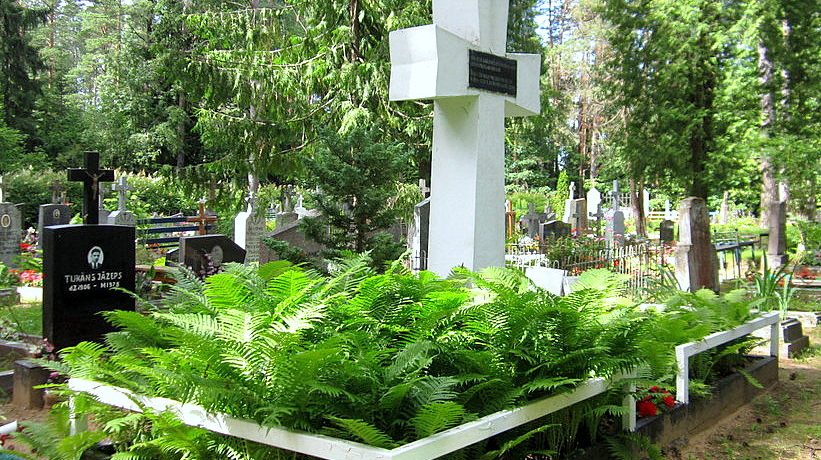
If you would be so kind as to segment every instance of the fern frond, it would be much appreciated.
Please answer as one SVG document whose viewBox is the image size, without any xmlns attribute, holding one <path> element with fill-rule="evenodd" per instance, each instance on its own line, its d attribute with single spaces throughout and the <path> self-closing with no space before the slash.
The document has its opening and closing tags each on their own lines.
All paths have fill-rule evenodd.
<svg viewBox="0 0 821 460">
<path fill-rule="evenodd" d="M 415 433 L 418 438 L 423 438 L 460 424 L 468 414 L 462 405 L 452 401 L 437 401 L 425 405 L 418 410 L 415 415 L 410 421 Z"/>
<path fill-rule="evenodd" d="M 399 445 L 391 437 L 371 424 L 359 419 L 349 419 L 334 417 L 326 417 L 332 422 L 341 428 L 347 433 L 356 439 L 366 444 L 376 447 L 391 449 Z"/>
</svg>

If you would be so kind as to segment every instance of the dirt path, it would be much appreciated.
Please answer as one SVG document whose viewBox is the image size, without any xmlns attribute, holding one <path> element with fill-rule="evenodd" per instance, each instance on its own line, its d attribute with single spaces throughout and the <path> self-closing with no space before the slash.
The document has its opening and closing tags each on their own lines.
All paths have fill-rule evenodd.
<svg viewBox="0 0 821 460">
<path fill-rule="evenodd" d="M 725 460 L 772 460 L 791 459 L 802 460 L 821 460 L 821 345 L 821 327 L 807 332 L 813 345 L 812 349 L 796 360 L 782 358 L 780 363 L 779 382 L 771 389 L 758 397 L 750 404 L 727 416 L 711 429 L 690 438 L 688 445 L 668 454 L 666 458 L 672 460 L 718 459 Z"/>
</svg>

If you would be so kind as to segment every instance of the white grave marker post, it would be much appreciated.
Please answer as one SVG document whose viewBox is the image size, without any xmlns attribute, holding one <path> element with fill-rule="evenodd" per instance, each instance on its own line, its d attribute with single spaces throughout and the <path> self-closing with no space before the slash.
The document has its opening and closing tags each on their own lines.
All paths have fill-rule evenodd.
<svg viewBox="0 0 821 460">
<path fill-rule="evenodd" d="M 453 267 L 461 265 L 473 270 L 504 265 L 504 210 L 498 203 L 504 203 L 504 117 L 509 116 L 531 116 L 540 113 L 539 81 L 541 57 L 535 54 L 506 54 L 506 31 L 508 19 L 509 0 L 433 0 L 433 24 L 391 32 L 390 37 L 391 68 L 390 101 L 433 99 L 434 108 L 430 230 L 428 268 L 439 275 L 448 275 Z"/>
</svg>

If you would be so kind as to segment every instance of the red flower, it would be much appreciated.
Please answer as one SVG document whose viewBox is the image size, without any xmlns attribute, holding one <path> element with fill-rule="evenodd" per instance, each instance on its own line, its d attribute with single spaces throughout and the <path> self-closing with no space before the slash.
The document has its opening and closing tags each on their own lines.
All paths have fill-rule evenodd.
<svg viewBox="0 0 821 460">
<path fill-rule="evenodd" d="M 651 392 L 658 392 L 660 391 L 660 387 L 658 386 L 653 386 L 649 388 L 650 393 Z"/>
<path fill-rule="evenodd" d="M 653 416 L 657 415 L 658 411 L 658 407 L 652 401 L 646 400 L 642 400 L 637 403 L 637 409 L 639 416 L 645 417 L 646 416 Z"/>
<path fill-rule="evenodd" d="M 671 408 L 675 406 L 676 403 L 674 398 L 672 397 L 674 396 L 665 396 L 662 401 L 667 408 Z"/>
<path fill-rule="evenodd" d="M 1 435 L 0 436 L 0 446 L 5 446 L 6 441 L 13 437 L 9 434 L 3 434 Z"/>
</svg>

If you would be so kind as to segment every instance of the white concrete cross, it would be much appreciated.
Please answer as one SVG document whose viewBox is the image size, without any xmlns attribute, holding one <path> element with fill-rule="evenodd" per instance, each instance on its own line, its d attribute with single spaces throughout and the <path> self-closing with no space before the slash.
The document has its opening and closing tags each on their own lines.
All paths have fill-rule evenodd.
<svg viewBox="0 0 821 460">
<path fill-rule="evenodd" d="M 118 211 L 122 212 L 126 210 L 126 193 L 134 188 L 128 185 L 127 180 L 125 176 L 120 176 L 119 181 L 112 185 L 112 190 L 118 192 Z"/>
<path fill-rule="evenodd" d="M 504 117 L 509 116 L 531 116 L 540 113 L 539 83 L 541 56 L 506 53 L 506 29 L 508 18 L 509 0 L 433 0 L 433 24 L 391 32 L 390 36 L 391 68 L 390 99 L 394 101 L 434 99 L 434 123 L 428 268 L 441 276 L 447 276 L 452 268 L 460 265 L 473 270 L 504 265 L 504 229 L 503 208 L 497 204 L 504 202 Z"/>
</svg>

